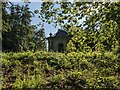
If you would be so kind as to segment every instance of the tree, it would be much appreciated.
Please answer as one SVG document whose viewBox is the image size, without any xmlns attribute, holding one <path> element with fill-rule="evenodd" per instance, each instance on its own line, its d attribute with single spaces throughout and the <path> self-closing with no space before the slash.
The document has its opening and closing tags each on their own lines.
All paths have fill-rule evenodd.
<svg viewBox="0 0 120 90">
<path fill-rule="evenodd" d="M 29 44 L 31 46 L 32 45 L 32 41 L 31 41 L 33 37 L 34 33 L 34 29 L 35 29 L 33 25 L 31 25 L 31 20 L 32 22 L 31 18 L 33 17 L 33 13 L 31 12 L 29 7 L 27 3 L 25 6 L 23 4 L 21 11 L 22 11 L 20 21 L 21 19 L 21 25 L 20 32 L 19 37 L 20 35 L 20 45 L 22 46 L 21 51 L 22 49 L 26 51 L 26 50 L 30 50 Z"/>
<path fill-rule="evenodd" d="M 33 16 L 31 11 L 29 9 L 28 4 L 25 4 L 25 6 L 15 5 L 13 3 L 9 2 L 10 3 L 3 3 L 2 11 L 3 15 L 3 19 L 2 17 L 3 23 L 3 32 L 2 34 L 3 38 L 2 43 L 3 41 L 3 51 L 20 51 L 25 50 L 23 51 L 30 50 L 31 45 L 34 45 L 30 43 L 32 43 L 32 39 L 34 31 L 34 27 L 35 26 L 31 25 L 31 17 Z"/>
<path fill-rule="evenodd" d="M 78 43 L 79 47 L 78 49 L 80 50 L 80 51 L 85 49 L 86 48 L 90 48 L 93 50 L 106 50 L 110 51 L 114 49 L 120 45 L 119 35 L 120 33 L 119 27 L 120 23 L 119 21 L 120 17 L 119 13 L 118 13 L 120 10 L 119 11 L 120 2 L 94 2 L 96 3 L 88 2 L 78 2 L 74 3 L 66 2 L 54 2 L 56 3 L 48 2 L 43 2 L 41 11 L 40 16 L 42 19 L 44 21 L 48 23 L 53 23 L 56 25 L 60 25 L 64 28 L 69 30 L 73 36 L 72 40 L 73 44 L 74 44 Z M 81 35 L 81 32 L 82 34 L 84 29 L 84 34 Z M 81 20 L 82 22 L 82 23 L 80 22 Z"/>
<path fill-rule="evenodd" d="M 13 3 L 9 2 L 5 3 L 3 3 L 2 11 L 3 15 L 2 22 L 3 20 L 3 34 L 2 32 L 3 40 L 2 38 L 3 46 L 3 51 L 11 51 L 16 52 L 20 51 L 35 50 L 45 50 L 46 46 L 45 48 L 45 33 L 43 28 L 41 27 L 40 31 L 39 29 L 38 31 L 35 25 L 31 25 L 31 21 L 32 21 L 31 19 L 34 15 L 34 13 L 30 11 L 29 5 L 28 3 L 24 4 L 21 7 L 19 4 L 15 5 Z"/>
<path fill-rule="evenodd" d="M 9 16 L 10 16 L 7 11 L 8 8 L 9 10 L 9 7 L 7 7 L 8 3 L 2 3 L 2 20 L 3 24 L 2 31 L 2 50 L 10 50 L 11 47 L 12 49 L 11 45 L 10 41 L 12 41 L 7 37 L 11 37 L 9 35 L 11 34 L 8 34 L 12 31 L 10 31 L 11 27 L 9 25 Z"/>
<path fill-rule="evenodd" d="M 44 41 L 46 41 L 44 28 L 42 28 L 40 29 L 36 31 L 35 30 L 35 34 L 33 40 L 35 44 L 35 48 L 33 49 L 38 50 L 46 50 L 46 42 Z"/>
</svg>

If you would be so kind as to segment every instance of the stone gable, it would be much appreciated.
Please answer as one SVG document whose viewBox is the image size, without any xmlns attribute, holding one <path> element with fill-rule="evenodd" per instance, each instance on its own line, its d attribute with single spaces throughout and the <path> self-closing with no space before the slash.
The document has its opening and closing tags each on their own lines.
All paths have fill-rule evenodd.
<svg viewBox="0 0 120 90">
<path fill-rule="evenodd" d="M 53 37 L 52 33 L 48 34 L 51 35 L 47 38 L 48 42 L 48 51 L 56 51 L 61 52 L 65 51 L 68 43 L 71 38 L 71 35 L 67 34 L 69 33 L 64 30 L 58 29 L 58 31 Z"/>
</svg>

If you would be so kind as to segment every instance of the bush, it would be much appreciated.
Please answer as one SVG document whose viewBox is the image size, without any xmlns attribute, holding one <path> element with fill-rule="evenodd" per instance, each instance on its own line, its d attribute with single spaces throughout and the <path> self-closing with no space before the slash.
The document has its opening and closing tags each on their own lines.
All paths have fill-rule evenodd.
<svg viewBox="0 0 120 90">
<path fill-rule="evenodd" d="M 40 51 L 35 52 L 27 51 L 29 52 L 24 52 L 12 53 L 14 52 L 7 53 L 3 53 L 2 56 L 3 57 L 1 61 L 2 61 L 3 78 L 2 79 L 3 82 L 2 89 L 9 89 L 13 88 L 17 90 L 17 89 L 21 88 L 25 89 L 29 88 L 42 89 L 62 89 L 76 89 L 74 90 L 83 89 L 90 89 L 88 88 L 97 89 L 101 88 L 112 89 L 120 89 L 119 75 L 120 75 L 119 71 L 120 63 L 119 55 L 115 54 L 111 52 L 93 52 L 85 53 L 81 52 L 75 53 L 77 52 L 65 53 L 50 52 Z"/>
</svg>

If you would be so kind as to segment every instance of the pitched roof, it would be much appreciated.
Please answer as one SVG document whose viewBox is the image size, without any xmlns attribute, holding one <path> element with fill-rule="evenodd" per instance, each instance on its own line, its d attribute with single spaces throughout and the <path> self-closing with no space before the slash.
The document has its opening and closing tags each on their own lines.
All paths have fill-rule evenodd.
<svg viewBox="0 0 120 90">
<path fill-rule="evenodd" d="M 68 34 L 68 32 L 64 30 L 60 29 L 58 29 L 58 32 L 54 35 L 57 36 L 67 36 Z"/>
</svg>

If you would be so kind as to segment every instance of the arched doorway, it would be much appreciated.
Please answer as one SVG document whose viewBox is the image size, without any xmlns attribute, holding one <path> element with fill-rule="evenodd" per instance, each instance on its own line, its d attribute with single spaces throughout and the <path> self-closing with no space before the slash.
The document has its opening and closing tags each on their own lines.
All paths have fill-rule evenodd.
<svg viewBox="0 0 120 90">
<path fill-rule="evenodd" d="M 58 52 L 60 52 L 64 51 L 64 44 L 63 43 L 59 43 L 58 46 Z"/>
</svg>

